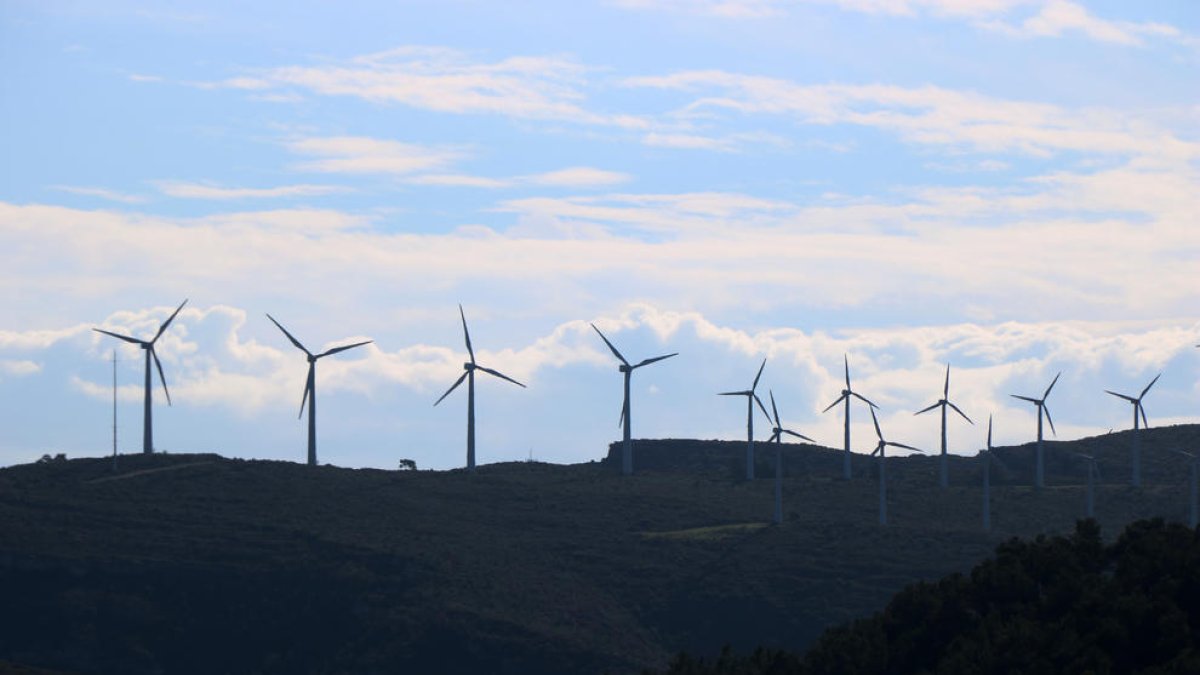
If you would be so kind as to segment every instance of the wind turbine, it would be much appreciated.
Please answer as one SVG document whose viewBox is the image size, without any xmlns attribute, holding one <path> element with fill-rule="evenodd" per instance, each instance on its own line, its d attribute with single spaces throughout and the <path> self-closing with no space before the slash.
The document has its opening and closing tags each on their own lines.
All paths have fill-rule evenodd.
<svg viewBox="0 0 1200 675">
<path fill-rule="evenodd" d="M 964 419 L 973 425 L 973 421 L 954 404 L 948 400 L 948 394 L 950 367 L 947 363 L 943 397 L 937 402 L 913 414 L 919 415 L 939 407 L 941 408 L 941 442 L 940 465 L 940 486 L 944 489 L 948 487 L 948 468 L 946 427 L 947 407 L 952 408 Z"/>
<path fill-rule="evenodd" d="M 843 476 L 845 480 L 850 480 L 851 476 L 850 422 L 850 397 L 856 397 L 868 404 L 872 411 L 878 407 L 872 402 L 855 392 L 851 389 L 848 365 L 848 356 L 844 356 L 845 374 L 845 387 L 842 391 L 840 397 L 821 412 L 827 412 L 841 402 L 845 401 L 844 419 L 845 423 L 844 430 L 844 451 Z"/>
<path fill-rule="evenodd" d="M 315 355 L 306 348 L 276 320 L 271 315 L 267 314 L 268 318 L 278 327 L 294 346 L 305 353 L 309 365 L 307 374 L 306 383 L 298 418 L 303 416 L 306 403 L 308 407 L 307 466 L 316 466 L 317 462 L 316 443 L 316 381 L 315 372 L 316 362 L 321 358 L 371 343 L 371 340 L 351 344 L 332 348 Z"/>
<path fill-rule="evenodd" d="M 1144 427 L 1148 428 L 1148 423 L 1142 402 L 1143 398 L 1160 377 L 1161 372 L 1148 384 L 1136 398 L 1109 390 L 1104 390 L 1109 394 L 1127 401 L 1133 405 L 1133 425 L 1131 485 L 1136 488 L 1141 488 L 1140 443 L 1140 437 L 1139 414 L 1140 412 L 1140 421 Z"/>
<path fill-rule="evenodd" d="M 754 480 L 753 424 L 753 414 L 754 404 L 756 402 L 770 423 L 771 419 L 760 399 L 756 395 L 755 390 L 765 366 L 766 359 L 764 359 L 750 389 L 741 391 L 723 392 L 718 395 L 725 396 L 747 396 L 747 431 L 746 476 L 746 480 Z"/>
<path fill-rule="evenodd" d="M 1086 461 L 1088 469 L 1086 501 L 1086 518 L 1094 518 L 1094 501 L 1095 483 L 1099 473 L 1097 462 L 1095 456 L 1081 453 L 1071 452 L 1076 456 Z"/>
<path fill-rule="evenodd" d="M 1052 431 L 1056 435 L 1051 416 L 1045 401 L 1054 386 L 1061 375 L 1061 370 L 1044 392 L 1043 397 L 1039 399 L 1012 394 L 1012 397 L 1036 404 L 1038 417 L 1037 428 L 1036 463 L 1035 476 L 1035 487 L 1039 490 L 1044 487 L 1043 427 L 1042 421 L 1043 413 Z"/>
<path fill-rule="evenodd" d="M 633 470 L 633 455 L 631 433 L 630 383 L 633 370 L 674 356 L 679 353 L 674 353 L 646 359 L 635 365 L 631 365 L 599 329 L 592 324 L 593 328 L 621 363 L 618 369 L 624 375 L 624 397 L 620 423 L 623 428 L 623 442 L 622 471 L 623 475 L 631 475 Z"/>
<path fill-rule="evenodd" d="M 907 449 L 924 454 L 924 451 L 914 447 L 896 442 L 887 441 L 883 438 L 873 407 L 871 413 L 878 440 L 877 446 L 870 456 L 878 455 L 879 476 L 880 480 L 879 499 L 879 525 L 887 525 L 886 490 L 886 446 L 892 446 Z"/>
<path fill-rule="evenodd" d="M 479 370 L 524 388 L 525 385 L 495 370 L 477 364 L 475 358 L 461 303 L 459 306 L 464 334 L 465 344 L 471 361 L 463 363 L 464 372 L 455 382 L 433 405 L 436 406 L 461 384 L 465 379 L 468 383 L 467 438 L 467 470 L 473 472 L 475 468 L 475 416 L 474 411 L 475 389 L 475 371 Z"/>
<path fill-rule="evenodd" d="M 782 457 L 782 435 L 786 433 L 792 436 L 815 443 L 813 439 L 788 429 L 782 427 L 774 397 L 773 392 L 769 390 L 769 394 L 772 405 L 772 412 L 774 416 L 774 425 L 771 437 L 768 442 L 774 441 L 776 446 L 775 457 L 775 503 L 773 520 L 774 524 L 781 524 L 783 519 L 782 512 L 782 476 L 783 472 Z"/>
<path fill-rule="evenodd" d="M 1189 512 L 1189 527 L 1195 529 L 1200 519 L 1200 498 L 1200 455 L 1182 450 L 1173 449 L 1173 451 L 1185 457 L 1189 458 L 1189 477 L 1190 489 Z"/>
<path fill-rule="evenodd" d="M 983 467 L 982 471 L 983 485 L 983 527 L 985 531 L 991 531 L 990 490 L 990 467 L 993 461 L 1006 470 L 1008 469 L 995 453 L 992 443 L 992 416 L 989 415 L 987 439 L 987 448 L 980 453 L 983 457 Z"/>
<path fill-rule="evenodd" d="M 159 328 L 155 336 L 149 341 L 142 340 L 97 328 L 93 330 L 139 346 L 145 353 L 144 396 L 143 453 L 148 454 L 153 454 L 152 417 L 152 406 L 151 359 L 157 369 L 169 407 L 171 401 L 160 361 L 154 349 L 154 345 L 187 302 L 186 298 Z"/>
</svg>

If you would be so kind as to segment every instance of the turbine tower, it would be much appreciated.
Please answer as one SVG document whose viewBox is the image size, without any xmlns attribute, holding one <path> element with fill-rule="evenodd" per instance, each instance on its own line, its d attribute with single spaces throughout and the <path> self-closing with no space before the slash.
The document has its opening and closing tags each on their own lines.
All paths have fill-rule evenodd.
<svg viewBox="0 0 1200 675">
<path fill-rule="evenodd" d="M 145 353 L 144 394 L 143 454 L 153 454 L 152 413 L 152 392 L 151 359 L 157 369 L 169 407 L 171 402 L 160 361 L 155 350 L 154 345 L 187 302 L 186 298 L 159 328 L 155 336 L 149 341 L 143 340 L 97 328 L 93 330 L 139 346 Z"/>
<path fill-rule="evenodd" d="M 723 392 L 718 395 L 725 396 L 747 396 L 747 439 L 746 464 L 746 480 L 750 481 L 754 480 L 753 422 L 753 414 L 754 404 L 757 403 L 770 424 L 771 419 L 760 399 L 756 395 L 755 390 L 765 366 L 766 359 L 764 359 L 750 389 L 741 391 Z"/>
<path fill-rule="evenodd" d="M 1195 529 L 1200 521 L 1200 456 L 1194 453 L 1176 449 L 1173 449 L 1173 451 L 1189 459 L 1189 478 L 1190 488 L 1189 511 L 1189 527 Z"/>
<path fill-rule="evenodd" d="M 1012 394 L 1011 396 L 1018 399 L 1033 403 L 1037 408 L 1038 419 L 1037 424 L 1037 435 L 1035 481 L 1035 487 L 1040 490 L 1044 487 L 1043 425 L 1042 421 L 1043 413 L 1051 429 L 1052 433 L 1056 434 L 1050 413 L 1045 403 L 1047 397 L 1061 375 L 1061 370 L 1045 391 L 1040 399 Z"/>
<path fill-rule="evenodd" d="M 1094 501 L 1095 485 L 1099 472 L 1095 456 L 1076 452 L 1070 453 L 1086 461 L 1088 470 L 1086 498 L 1086 518 L 1094 518 Z"/>
<path fill-rule="evenodd" d="M 1131 485 L 1136 488 L 1141 488 L 1140 436 L 1140 426 L 1148 427 L 1148 423 L 1142 402 L 1143 398 L 1160 377 L 1161 372 L 1148 384 L 1136 398 L 1109 390 L 1104 390 L 1109 394 L 1127 401 L 1133 405 L 1133 434 L 1131 456 L 1132 465 L 1131 474 Z M 1139 412 L 1140 416 L 1141 426 L 1139 425 Z"/>
<path fill-rule="evenodd" d="M 278 327 L 294 346 L 305 353 L 308 363 L 308 369 L 305 388 L 302 398 L 302 402 L 298 418 L 303 417 L 306 403 L 308 408 L 307 455 L 307 466 L 317 466 L 316 437 L 316 400 L 315 396 L 316 380 L 315 374 L 316 362 L 321 358 L 371 343 L 371 340 L 335 347 L 315 355 L 306 348 L 278 322 L 271 315 L 267 314 L 268 318 Z"/>
<path fill-rule="evenodd" d="M 464 373 L 455 382 L 434 404 L 436 406 L 461 384 L 466 379 L 468 383 L 467 438 L 467 470 L 473 472 L 475 469 L 475 415 L 474 411 L 475 389 L 475 371 L 479 370 L 524 388 L 525 385 L 495 370 L 477 364 L 464 315 L 461 303 L 459 306 L 465 341 L 470 360 L 463 364 Z"/>
<path fill-rule="evenodd" d="M 782 427 L 773 393 L 769 390 L 770 400 L 772 404 L 772 411 L 774 418 L 774 425 L 771 437 L 768 442 L 774 441 L 776 446 L 775 457 L 775 474 L 774 497 L 775 503 L 774 508 L 773 523 L 779 524 L 783 523 L 782 505 L 782 477 L 783 473 L 782 454 L 782 434 L 787 434 L 814 443 L 813 439 L 788 429 Z"/>
<path fill-rule="evenodd" d="M 944 489 L 948 487 L 948 468 L 946 422 L 947 416 L 947 407 L 951 408 L 967 421 L 973 425 L 973 421 L 954 404 L 948 400 L 948 394 L 950 367 L 947 363 L 943 397 L 937 402 L 913 414 L 919 415 L 937 408 L 941 407 L 941 438 L 940 471 L 939 478 L 940 486 Z"/>
<path fill-rule="evenodd" d="M 624 375 L 624 393 L 620 424 L 623 428 L 622 475 L 631 475 L 633 471 L 633 454 L 631 434 L 631 417 L 630 386 L 632 372 L 638 368 L 672 357 L 679 353 L 674 353 L 646 359 L 635 365 L 631 365 L 599 329 L 592 324 L 593 328 L 616 357 L 621 363 L 617 370 Z"/>
<path fill-rule="evenodd" d="M 871 414 L 878 440 L 877 446 L 870 456 L 878 455 L 879 482 L 879 524 L 887 526 L 886 478 L 886 446 L 897 447 L 923 453 L 924 451 L 914 447 L 900 443 L 887 441 L 883 437 L 873 408 L 871 408 Z"/>
<path fill-rule="evenodd" d="M 872 411 L 878 407 L 872 402 L 855 392 L 851 389 L 848 365 L 848 356 L 844 356 L 845 374 L 845 387 L 842 391 L 840 397 L 821 412 L 827 412 L 838 404 L 844 401 L 845 405 L 844 414 L 844 450 L 843 477 L 846 481 L 851 479 L 850 421 L 850 398 L 855 397 L 868 404 Z"/>
</svg>

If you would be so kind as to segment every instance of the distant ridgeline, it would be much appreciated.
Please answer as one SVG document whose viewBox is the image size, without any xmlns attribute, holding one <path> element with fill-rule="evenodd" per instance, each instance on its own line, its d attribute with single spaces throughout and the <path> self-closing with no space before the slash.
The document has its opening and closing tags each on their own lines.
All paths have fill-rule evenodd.
<svg viewBox="0 0 1200 675">
<path fill-rule="evenodd" d="M 1108 673 L 1200 673 L 1200 531 L 1157 520 L 1134 522 L 1111 546 L 1105 546 L 1095 521 L 1079 521 L 1074 535 L 1007 541 L 967 575 L 954 574 L 932 583 L 913 584 L 895 596 L 882 612 L 828 630 L 805 655 L 763 647 L 744 657 L 727 648 L 713 660 L 678 654 L 664 675 L 830 675 L 870 673 Z"/>
<path fill-rule="evenodd" d="M 662 471 L 717 475 L 738 479 L 744 476 L 746 441 L 678 439 L 635 439 L 634 471 Z M 1079 485 L 1086 479 L 1085 466 L 1074 453 L 1086 453 L 1097 457 L 1102 482 L 1109 484 L 1128 483 L 1130 471 L 1129 451 L 1131 431 L 1119 431 L 1099 436 L 1069 441 L 1046 441 L 1045 471 L 1048 482 L 1063 485 Z M 1200 451 L 1200 425 L 1179 425 L 1142 430 L 1142 471 L 1146 482 L 1176 482 L 1187 473 L 1187 465 L 1173 450 Z M 801 476 L 837 478 L 841 475 L 843 450 L 802 443 L 783 443 L 784 476 Z M 1036 444 L 1032 442 L 1020 445 L 994 448 L 1003 465 L 992 465 L 991 478 L 994 485 L 1032 485 Z M 889 458 L 888 473 L 895 478 L 937 476 L 939 457 L 928 449 L 931 454 Z M 978 457 L 949 454 L 950 484 L 978 487 L 981 483 L 982 465 Z M 756 475 L 761 478 L 774 477 L 775 444 L 764 441 L 755 441 Z M 877 460 L 858 450 L 851 457 L 855 477 L 873 475 Z M 621 442 L 610 443 L 604 464 L 614 471 L 620 471 Z"/>
</svg>

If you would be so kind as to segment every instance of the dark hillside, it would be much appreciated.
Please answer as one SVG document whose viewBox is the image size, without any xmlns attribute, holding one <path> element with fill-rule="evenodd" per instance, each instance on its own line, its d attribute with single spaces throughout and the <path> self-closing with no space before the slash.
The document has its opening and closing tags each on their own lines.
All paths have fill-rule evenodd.
<svg viewBox="0 0 1200 675">
<path fill-rule="evenodd" d="M 765 649 L 740 657 L 728 650 L 711 660 L 678 655 L 666 672 L 670 675 L 827 675 L 875 673 L 1200 673 L 1200 531 L 1155 520 L 1134 522 L 1111 546 L 1105 546 L 1095 521 L 1080 521 L 1074 534 L 1023 541 L 1015 538 L 999 546 L 994 555 L 974 568 L 969 575 L 953 574 L 934 583 L 916 583 L 895 596 L 881 613 L 828 630 L 806 655 Z"/>
<path fill-rule="evenodd" d="M 7 608 L 0 629 L 0 660 L 61 671 L 146 673 L 165 672 L 629 672 L 663 664 L 679 649 L 708 655 L 726 641 L 743 650 L 761 645 L 803 650 L 827 627 L 879 610 L 894 593 L 915 581 L 966 571 L 1008 537 L 1068 531 L 1083 512 L 1082 467 L 1051 460 L 1050 487 L 1040 496 L 1020 481 L 1021 447 L 1000 451 L 1015 473 L 994 490 L 994 533 L 979 531 L 980 494 L 971 460 L 956 460 L 949 491 L 936 490 L 935 464 L 926 459 L 894 460 L 889 468 L 892 527 L 876 526 L 876 484 L 865 472 L 849 483 L 837 479 L 841 459 L 831 450 L 789 445 L 783 527 L 769 527 L 772 481 L 738 482 L 719 469 L 727 448 L 740 458 L 744 445 L 695 441 L 638 442 L 640 474 L 622 479 L 604 462 L 567 466 L 521 463 L 484 466 L 477 473 L 358 470 L 203 456 L 126 456 L 114 476 L 108 459 L 81 459 L 0 469 L 0 594 Z M 1069 446 L 1101 453 L 1103 478 L 1097 513 L 1107 533 L 1141 517 L 1186 518 L 1186 465 L 1167 448 L 1200 448 L 1197 426 L 1152 429 L 1146 436 L 1147 488 L 1137 492 L 1121 484 L 1124 447 L 1119 433 Z M 770 476 L 767 452 L 759 475 Z"/>
</svg>

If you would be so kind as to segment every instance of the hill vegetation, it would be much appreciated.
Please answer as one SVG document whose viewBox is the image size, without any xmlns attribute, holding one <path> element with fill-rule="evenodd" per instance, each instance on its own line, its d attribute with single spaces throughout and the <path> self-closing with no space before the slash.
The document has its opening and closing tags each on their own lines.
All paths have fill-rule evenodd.
<svg viewBox="0 0 1200 675">
<path fill-rule="evenodd" d="M 355 470 L 280 462 L 231 460 L 212 455 L 123 456 L 115 474 L 108 459 L 56 461 L 0 469 L 0 592 L 7 610 L 0 621 L 0 661 L 66 672 L 372 672 L 621 673 L 664 667 L 679 650 L 710 657 L 726 642 L 742 654 L 757 647 L 804 651 L 829 627 L 880 611 L 892 596 L 914 582 L 965 572 L 1010 537 L 1069 532 L 1084 511 L 1083 466 L 1061 451 L 1067 448 L 1099 455 L 1102 475 L 1096 514 L 1106 533 L 1143 518 L 1187 519 L 1187 464 L 1167 450 L 1200 447 L 1200 427 L 1150 429 L 1143 441 L 1145 489 L 1126 487 L 1128 435 L 1120 434 L 1049 446 L 1048 489 L 1036 495 L 1022 474 L 1031 445 L 999 451 L 1010 472 L 993 472 L 993 532 L 981 532 L 977 461 L 955 458 L 950 490 L 937 489 L 936 462 L 927 458 L 889 460 L 890 527 L 875 525 L 877 491 L 867 462 L 856 462 L 856 479 L 841 482 L 839 453 L 814 446 L 786 445 L 785 524 L 770 527 L 772 480 L 740 481 L 743 444 L 703 441 L 638 441 L 637 475 L 622 478 L 609 460 L 568 466 L 533 463 L 492 464 L 469 472 Z M 759 476 L 771 477 L 771 453 L 763 447 Z"/>
<path fill-rule="evenodd" d="M 727 649 L 713 661 L 680 654 L 666 671 L 667 675 L 784 675 L 884 673 L 999 673 L 1026 672 L 1065 673 L 1200 673 L 1200 531 L 1158 520 L 1134 522 L 1111 546 L 1105 546 L 1095 521 L 1080 521 L 1074 534 L 1006 542 L 967 575 L 954 574 L 935 582 L 913 584 L 893 598 L 883 612 L 828 630 L 804 656 L 781 650 L 760 649 L 742 658 Z"/>
</svg>

